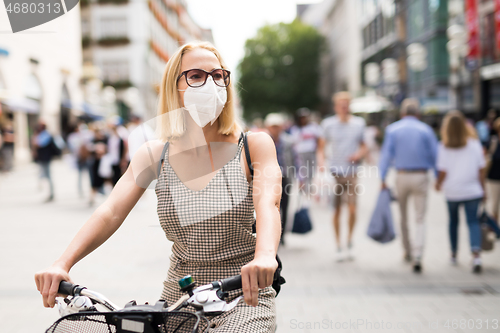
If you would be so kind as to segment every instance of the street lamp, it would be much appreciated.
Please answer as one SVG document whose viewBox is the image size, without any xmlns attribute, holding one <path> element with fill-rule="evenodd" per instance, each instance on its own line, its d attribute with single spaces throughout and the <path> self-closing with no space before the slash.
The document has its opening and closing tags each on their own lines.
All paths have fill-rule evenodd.
<svg viewBox="0 0 500 333">
<path fill-rule="evenodd" d="M 419 43 L 413 43 L 407 46 L 407 55 L 408 53 L 407 63 L 410 69 L 414 72 L 421 72 L 425 70 L 428 66 L 427 59 L 427 49 L 423 44 Z"/>
<path fill-rule="evenodd" d="M 378 85 L 380 81 L 380 65 L 377 63 L 371 62 L 373 63 L 367 63 L 365 66 L 365 80 L 368 86 L 374 87 Z"/>
<path fill-rule="evenodd" d="M 399 71 L 399 64 L 397 60 L 393 58 L 385 58 L 381 63 L 382 69 L 382 73 L 384 84 L 385 95 L 393 97 L 399 92 L 399 88 L 398 84 L 400 80 Z"/>
<path fill-rule="evenodd" d="M 467 33 L 463 25 L 457 24 L 450 25 L 447 30 L 447 36 L 449 40 L 446 46 L 449 54 L 450 66 L 451 71 L 449 81 L 450 85 L 453 89 L 453 95 L 454 105 L 456 109 L 461 109 L 461 94 L 460 89 L 462 78 L 461 80 L 460 72 L 463 68 L 463 60 L 469 52 L 469 47 L 467 41 Z"/>
</svg>

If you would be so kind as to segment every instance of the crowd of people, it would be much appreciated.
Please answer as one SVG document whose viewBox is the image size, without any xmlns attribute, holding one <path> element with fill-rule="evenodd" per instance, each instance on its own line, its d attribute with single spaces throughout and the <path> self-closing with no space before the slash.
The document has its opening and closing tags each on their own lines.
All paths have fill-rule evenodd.
<svg viewBox="0 0 500 333">
<path fill-rule="evenodd" d="M 51 164 L 54 159 L 59 157 L 66 151 L 65 159 L 78 173 L 77 187 L 80 197 L 84 197 L 84 188 L 83 179 L 89 179 L 92 191 L 88 196 L 88 203 L 92 206 L 98 193 L 105 194 L 105 185 L 108 184 L 113 187 L 125 171 L 129 164 L 128 143 L 129 132 L 135 128 L 140 121 L 140 117 L 132 117 L 131 121 L 125 125 L 120 117 L 116 116 L 105 121 L 79 122 L 73 125 L 70 132 L 65 139 L 50 132 L 44 120 L 39 120 L 34 129 L 30 144 L 32 160 L 38 164 L 40 169 L 40 178 L 47 180 L 49 192 L 45 202 L 53 201 L 55 197 L 53 178 L 51 171 Z M 11 122 L 7 122 L 1 129 L 0 152 L 0 163 L 2 172 L 12 171 L 14 155 L 14 133 Z M 87 173 L 89 177 L 84 177 Z"/>
<path fill-rule="evenodd" d="M 486 221 L 488 227 L 500 237 L 497 220 L 500 201 L 500 147 L 497 142 L 500 129 L 500 118 L 495 119 L 490 112 L 486 120 L 474 124 L 459 111 L 451 111 L 444 116 L 439 133 L 424 122 L 418 100 L 409 98 L 403 101 L 400 108 L 400 119 L 385 128 L 382 147 L 377 146 L 377 136 L 382 133 L 374 126 L 367 126 L 364 118 L 351 114 L 349 108 L 351 97 L 348 92 L 340 92 L 333 95 L 334 115 L 324 119 L 319 123 L 310 121 L 310 111 L 303 108 L 297 110 L 295 124 L 290 124 L 282 114 L 272 113 L 264 119 L 264 128 L 253 128 L 254 131 L 265 130 L 270 134 L 276 145 L 278 160 L 283 173 L 282 214 L 282 226 L 285 230 L 288 217 L 286 213 L 290 192 L 289 188 L 294 178 L 298 179 L 302 191 L 310 195 L 310 185 L 325 172 L 336 180 L 330 189 L 333 200 L 333 226 L 337 252 L 337 262 L 352 259 L 353 233 L 356 222 L 356 198 L 359 194 L 356 188 L 360 178 L 368 174 L 359 170 L 367 164 L 378 163 L 378 175 L 381 180 L 381 189 L 388 189 L 387 175 L 390 168 L 394 168 L 396 172 L 394 184 L 390 186 L 399 206 L 401 238 L 404 252 L 403 259 L 411 264 L 415 273 L 422 272 L 425 241 L 425 225 L 428 195 L 431 180 L 435 178 L 435 190 L 444 192 L 449 215 L 450 263 L 457 266 L 459 207 L 465 206 L 472 259 L 472 272 L 479 273 L 483 270 L 480 254 L 483 240 L 482 223 Z M 348 208 L 347 240 L 341 240 L 341 214 L 343 201 Z M 415 216 L 414 227 L 409 229 L 408 206 L 410 197 L 414 201 Z M 481 140 L 480 133 L 486 133 Z M 320 195 L 326 195 L 323 188 Z"/>
<path fill-rule="evenodd" d="M 284 114 L 270 113 L 262 122 L 256 122 L 250 130 L 254 132 L 266 131 L 275 143 L 278 161 L 282 171 L 281 219 L 282 223 L 281 244 L 285 244 L 290 196 L 293 184 L 297 179 L 301 193 L 309 195 L 315 178 L 326 173 L 334 179 L 335 185 L 328 194 L 333 198 L 333 223 L 337 262 L 352 259 L 353 233 L 356 223 L 357 200 L 360 169 L 367 164 L 377 164 L 382 189 L 387 188 L 386 178 L 390 167 L 396 170 L 395 182 L 392 187 L 400 209 L 400 227 L 405 261 L 412 263 L 414 272 L 422 272 L 425 238 L 425 225 L 429 187 L 434 174 L 436 190 L 444 193 L 449 214 L 450 262 L 457 265 L 459 206 L 465 206 L 474 273 L 481 272 L 482 265 L 480 256 L 482 237 L 481 222 L 486 219 L 490 227 L 500 236 L 497 222 L 500 203 L 500 147 L 499 143 L 500 121 L 492 110 L 484 120 L 475 124 L 458 111 L 449 112 L 443 119 L 439 134 L 421 120 L 421 112 L 418 100 L 406 98 L 400 106 L 400 119 L 385 128 L 383 143 L 380 148 L 377 142 L 382 132 L 375 126 L 367 126 L 364 118 L 351 114 L 349 106 L 352 97 L 346 91 L 333 95 L 334 114 L 320 121 L 313 121 L 313 114 L 306 108 L 297 109 L 293 123 Z M 105 192 L 105 185 L 114 186 L 125 171 L 130 161 L 128 135 L 141 122 L 138 116 L 125 125 L 120 117 L 114 117 L 106 121 L 82 122 L 75 125 L 65 141 L 68 160 L 78 172 L 78 193 L 84 197 L 83 175 L 88 173 L 92 189 L 87 198 L 89 205 L 93 205 L 97 194 Z M 40 177 L 47 179 L 50 191 L 46 201 L 54 201 L 54 189 L 50 168 L 52 159 L 60 155 L 64 145 L 48 132 L 45 124 L 41 120 L 35 128 L 31 144 L 34 161 L 40 165 Z M 14 136 L 12 121 L 3 123 L 0 145 L 1 171 L 12 170 Z M 347 240 L 341 240 L 341 221 L 343 202 L 348 209 Z M 408 202 L 411 197 L 414 203 L 415 215 L 414 227 L 408 228 Z"/>
</svg>

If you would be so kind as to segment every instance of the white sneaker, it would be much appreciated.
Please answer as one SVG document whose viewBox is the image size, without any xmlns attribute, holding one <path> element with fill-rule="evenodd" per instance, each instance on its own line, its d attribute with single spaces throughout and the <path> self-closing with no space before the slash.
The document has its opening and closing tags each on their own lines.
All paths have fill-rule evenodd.
<svg viewBox="0 0 500 333">
<path fill-rule="evenodd" d="M 458 266 L 458 262 L 456 257 L 451 257 L 450 262 L 451 265 L 454 266 Z"/>
<path fill-rule="evenodd" d="M 338 249 L 335 257 L 335 261 L 338 262 L 343 262 L 345 259 L 345 253 L 341 250 L 343 249 Z"/>
<path fill-rule="evenodd" d="M 350 246 L 347 248 L 346 255 L 346 259 L 349 261 L 353 261 L 354 259 L 353 253 L 352 246 Z"/>
</svg>

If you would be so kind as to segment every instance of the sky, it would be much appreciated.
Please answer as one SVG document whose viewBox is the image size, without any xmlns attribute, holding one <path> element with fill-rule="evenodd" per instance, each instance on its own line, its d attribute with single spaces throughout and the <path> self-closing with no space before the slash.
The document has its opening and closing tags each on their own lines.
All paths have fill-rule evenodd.
<svg viewBox="0 0 500 333">
<path fill-rule="evenodd" d="M 222 55 L 227 65 L 232 72 L 236 72 L 237 66 L 244 55 L 244 45 L 246 40 L 255 36 L 259 28 L 266 24 L 272 24 L 282 22 L 288 23 L 294 20 L 296 13 L 296 4 L 315 3 L 321 2 L 321 0 L 186 0 L 188 5 L 188 10 L 191 16 L 197 24 L 203 28 L 208 28 L 212 29 L 215 45 Z"/>
</svg>

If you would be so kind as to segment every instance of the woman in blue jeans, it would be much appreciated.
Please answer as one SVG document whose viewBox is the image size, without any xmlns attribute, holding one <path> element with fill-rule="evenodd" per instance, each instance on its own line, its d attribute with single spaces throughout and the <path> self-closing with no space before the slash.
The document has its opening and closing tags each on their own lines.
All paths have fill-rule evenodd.
<svg viewBox="0 0 500 333">
<path fill-rule="evenodd" d="M 481 273 L 481 260 L 480 256 L 481 246 L 481 229 L 477 214 L 479 205 L 485 197 L 484 190 L 484 174 L 485 160 L 482 147 L 474 132 L 467 123 L 462 113 L 458 111 L 451 111 L 445 116 L 441 129 L 442 141 L 438 149 L 437 163 L 438 177 L 436 184 L 436 190 L 443 189 L 447 202 L 449 213 L 449 231 L 451 247 L 451 263 L 457 265 L 459 208 L 462 204 L 465 209 L 467 222 L 469 229 L 469 235 L 471 250 L 473 257 L 473 273 Z"/>
</svg>

